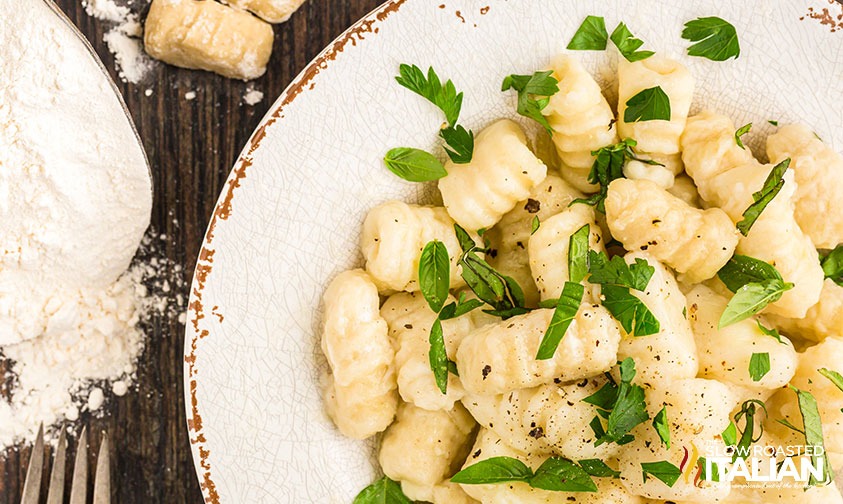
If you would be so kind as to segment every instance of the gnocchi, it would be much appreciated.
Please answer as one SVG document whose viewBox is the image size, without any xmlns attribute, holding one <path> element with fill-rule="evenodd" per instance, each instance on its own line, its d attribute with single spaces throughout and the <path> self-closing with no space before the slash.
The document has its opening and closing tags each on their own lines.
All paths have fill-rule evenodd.
<svg viewBox="0 0 843 504">
<path fill-rule="evenodd" d="M 803 318 L 790 318 L 770 315 L 769 319 L 778 327 L 791 336 L 801 338 L 813 342 L 820 342 L 826 338 L 831 337 L 843 338 L 843 287 L 837 284 L 831 279 L 825 279 L 821 293 L 819 302 L 811 307 Z"/>
<path fill-rule="evenodd" d="M 270 23 L 279 23 L 287 21 L 292 14 L 303 4 L 305 0 L 224 0 L 225 3 L 238 8 L 250 11 L 261 18 Z"/>
</svg>

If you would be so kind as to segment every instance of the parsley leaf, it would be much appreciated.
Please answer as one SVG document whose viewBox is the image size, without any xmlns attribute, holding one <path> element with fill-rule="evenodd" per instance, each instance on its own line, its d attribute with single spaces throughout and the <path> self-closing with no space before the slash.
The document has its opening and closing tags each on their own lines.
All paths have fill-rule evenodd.
<svg viewBox="0 0 843 504">
<path fill-rule="evenodd" d="M 735 254 L 717 273 L 719 279 L 723 282 L 730 291 L 737 292 L 740 288 L 749 283 L 760 283 L 769 280 L 777 279 L 782 280 L 780 273 L 770 264 L 750 256 L 741 255 Z"/>
<path fill-rule="evenodd" d="M 434 375 L 437 386 L 443 394 L 447 394 L 448 376 L 448 360 L 442 326 L 438 316 L 430 330 L 429 341 L 430 346 L 429 353 L 429 361 L 430 367 Z"/>
<path fill-rule="evenodd" d="M 588 475 L 595 477 L 606 477 L 619 478 L 621 473 L 614 470 L 604 462 L 598 459 L 587 459 L 579 461 L 579 464 Z"/>
<path fill-rule="evenodd" d="M 467 484 L 493 484 L 517 481 L 528 482 L 533 475 L 533 470 L 521 461 L 511 457 L 500 456 L 488 458 L 464 468 L 453 476 L 450 481 L 454 483 Z"/>
<path fill-rule="evenodd" d="M 448 296 L 450 275 L 450 260 L 447 248 L 443 242 L 436 240 L 432 240 L 426 244 L 422 251 L 419 261 L 419 269 L 418 273 L 420 290 L 433 312 L 440 312 Z"/>
<path fill-rule="evenodd" d="M 749 123 L 736 130 L 735 135 L 735 142 L 740 148 L 745 150 L 745 147 L 742 141 L 741 137 L 750 131 L 753 123 Z"/>
<path fill-rule="evenodd" d="M 737 223 L 737 227 L 744 236 L 747 236 L 751 228 L 762 212 L 766 207 L 781 190 L 785 182 L 783 176 L 792 161 L 788 158 L 774 166 L 764 183 L 762 189 L 752 194 L 754 202 L 744 211 L 742 220 Z"/>
<path fill-rule="evenodd" d="M 654 418 L 652 424 L 662 442 L 664 443 L 667 449 L 670 449 L 670 436 L 669 423 L 667 419 L 667 414 L 666 405 L 662 405 L 664 406 Z"/>
<path fill-rule="evenodd" d="M 760 381 L 770 370 L 770 354 L 766 352 L 764 353 L 752 353 L 749 365 L 749 372 L 751 379 L 755 382 Z"/>
<path fill-rule="evenodd" d="M 550 457 L 541 464 L 530 481 L 530 487 L 551 491 L 578 492 L 597 492 L 598 488 L 587 472 L 573 461 L 560 457 Z"/>
<path fill-rule="evenodd" d="M 634 37 L 625 24 L 621 21 L 613 31 L 610 38 L 622 54 L 628 61 L 633 62 L 645 59 L 653 55 L 654 51 L 636 51 L 643 45 L 643 41 Z"/>
<path fill-rule="evenodd" d="M 472 131 L 467 130 L 460 124 L 455 126 L 449 126 L 440 130 L 439 134 L 446 142 L 445 152 L 455 164 L 465 164 L 470 162 L 472 158 L 474 146 L 474 135 Z"/>
<path fill-rule="evenodd" d="M 722 328 L 745 319 L 759 312 L 769 304 L 777 301 L 781 298 L 783 293 L 793 287 L 793 283 L 786 283 L 779 279 L 773 279 L 758 283 L 749 283 L 740 288 L 728 303 L 719 321 L 718 329 Z"/>
<path fill-rule="evenodd" d="M 629 288 L 609 284 L 601 286 L 601 293 L 604 297 L 602 304 L 622 326 L 627 333 L 637 337 L 645 336 L 658 333 L 660 329 L 660 323 L 653 314 L 641 300 L 630 293 Z"/>
<path fill-rule="evenodd" d="M 830 278 L 839 285 L 843 286 L 843 245 L 838 245 L 836 248 L 829 252 L 826 256 L 821 258 L 821 263 L 825 278 Z"/>
<path fill-rule="evenodd" d="M 671 116 L 671 110 L 670 99 L 660 86 L 656 86 L 642 90 L 627 100 L 623 118 L 626 123 L 655 120 L 670 120 Z"/>
<path fill-rule="evenodd" d="M 438 76 L 432 67 L 429 68 L 427 78 L 419 67 L 414 65 L 401 64 L 399 68 L 400 75 L 396 77 L 396 81 L 401 85 L 425 98 L 442 110 L 449 124 L 454 127 L 458 119 L 463 99 L 463 92 L 457 94 L 453 82 L 449 79 L 443 86 Z"/>
<path fill-rule="evenodd" d="M 511 74 L 502 81 L 501 91 L 506 91 L 512 88 L 518 92 L 517 109 L 518 114 L 536 120 L 550 133 L 554 131 L 541 111 L 549 104 L 549 97 L 558 92 L 558 80 L 550 75 L 554 72 L 551 70 L 542 72 L 535 72 L 532 76 Z M 535 96 L 543 96 L 543 98 L 536 99 Z"/>
<path fill-rule="evenodd" d="M 695 43 L 688 48 L 688 55 L 704 57 L 714 61 L 724 61 L 732 57 L 736 59 L 740 54 L 740 47 L 735 27 L 726 21 L 718 17 L 705 17 L 686 22 L 681 37 Z"/>
<path fill-rule="evenodd" d="M 774 120 L 768 120 L 767 122 L 772 125 L 774 126 L 778 126 L 778 121 Z"/>
<path fill-rule="evenodd" d="M 568 258 L 569 280 L 572 282 L 579 283 L 584 279 L 588 272 L 588 257 L 590 228 L 589 224 L 585 224 L 572 234 L 569 239 Z"/>
<path fill-rule="evenodd" d="M 531 222 L 531 229 L 530 234 L 532 235 L 533 234 L 539 229 L 540 225 L 540 221 L 537 215 L 535 216 L 534 216 Z"/>
<path fill-rule="evenodd" d="M 578 311 L 584 295 L 584 288 L 581 283 L 565 282 L 562 292 L 559 298 L 550 323 L 544 335 L 537 352 L 536 360 L 545 360 L 553 358 L 557 348 Z"/>
<path fill-rule="evenodd" d="M 843 391 L 843 376 L 839 373 L 835 371 L 824 368 L 819 368 L 818 371 L 820 374 L 830 380 L 839 390 Z"/>
<path fill-rule="evenodd" d="M 576 32 L 569 43 L 566 48 L 570 50 L 605 50 L 607 45 L 608 35 L 603 17 L 593 16 L 589 15 L 585 19 Z"/>
<path fill-rule="evenodd" d="M 811 460 L 814 466 L 817 467 L 817 461 L 821 458 L 823 465 L 823 480 L 817 481 L 813 474 L 809 477 L 808 487 L 831 482 L 833 476 L 824 447 L 821 418 L 818 410 L 817 401 L 810 392 L 788 385 L 797 395 L 798 403 L 803 422 L 806 445 L 813 448 L 811 456 Z"/>
<path fill-rule="evenodd" d="M 620 369 L 621 382 L 618 388 L 616 400 L 608 417 L 606 429 L 595 442 L 595 446 L 608 442 L 623 444 L 632 440 L 632 436 L 627 435 L 633 428 L 649 419 L 646 409 L 644 388 L 631 383 L 636 373 L 633 359 L 628 357 L 621 362 Z M 591 429 L 603 431 L 602 425 L 596 416 L 598 430 L 593 424 Z"/>
<path fill-rule="evenodd" d="M 403 493 L 399 484 L 385 476 L 369 486 L 359 493 L 354 500 L 352 504 L 413 504 L 413 502 Z"/>
<path fill-rule="evenodd" d="M 654 272 L 654 268 L 648 264 L 646 260 L 637 257 L 634 263 L 629 265 L 619 256 L 614 256 L 610 262 L 605 253 L 589 250 L 589 271 L 591 275 L 589 281 L 596 284 L 601 284 L 602 304 L 621 324 L 626 332 L 635 336 L 644 336 L 657 333 L 660 328 L 659 322 L 642 301 L 630 293 L 630 288 L 641 291 L 645 290 Z"/>
<path fill-rule="evenodd" d="M 641 464 L 644 482 L 648 481 L 646 476 L 650 475 L 665 483 L 668 487 L 672 487 L 680 477 L 681 471 L 678 467 L 667 461 L 661 461 L 657 462 L 645 462 Z"/>
<path fill-rule="evenodd" d="M 612 381 L 608 381 L 604 386 L 594 393 L 582 399 L 582 401 L 596 406 L 604 410 L 609 411 L 613 408 L 617 400 L 618 390 L 618 386 Z"/>
<path fill-rule="evenodd" d="M 399 147 L 389 150 L 385 156 L 384 161 L 388 169 L 401 178 L 408 181 L 415 182 L 424 182 L 437 180 L 447 175 L 447 172 L 441 162 L 433 155 L 425 151 L 414 148 Z"/>
<path fill-rule="evenodd" d="M 782 338 L 777 329 L 773 328 L 774 329 L 769 329 L 762 325 L 760 321 L 756 321 L 758 326 L 762 333 L 775 339 L 781 344 L 787 344 Z"/>
<path fill-rule="evenodd" d="M 604 252 L 589 250 L 588 254 L 589 270 L 591 274 L 589 281 L 596 284 L 609 284 L 627 287 L 641 291 L 645 290 L 655 270 L 645 259 L 638 258 L 631 264 L 627 264 L 621 256 L 614 256 L 610 261 Z"/>
</svg>

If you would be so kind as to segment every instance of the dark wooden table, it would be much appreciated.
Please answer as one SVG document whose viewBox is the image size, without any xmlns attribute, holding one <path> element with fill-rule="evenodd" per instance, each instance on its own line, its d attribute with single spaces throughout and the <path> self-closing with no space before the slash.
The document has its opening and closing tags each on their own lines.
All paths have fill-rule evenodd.
<svg viewBox="0 0 843 504">
<path fill-rule="evenodd" d="M 153 230 L 168 236 L 159 253 L 184 268 L 185 285 L 182 294 L 186 296 L 199 248 L 211 213 L 230 168 L 255 127 L 272 102 L 309 61 L 347 27 L 382 2 L 379 0 L 310 0 L 286 23 L 276 26 L 274 50 L 266 75 L 252 84 L 266 95 L 263 101 L 252 107 L 243 104 L 246 84 L 207 73 L 179 69 L 161 64 L 141 84 L 124 84 L 117 79 L 113 59 L 102 40 L 108 25 L 86 15 L 79 0 L 56 0 L 60 7 L 89 39 L 117 83 L 139 130 L 151 164 L 154 180 Z M 203 502 L 195 474 L 185 424 L 182 372 L 183 325 L 162 316 L 150 322 L 147 347 L 139 363 L 138 387 L 122 398 L 110 398 L 104 418 L 81 417 L 78 423 L 96 431 L 108 430 L 112 444 L 113 503 L 128 504 Z M 0 453 L 0 504 L 18 504 L 29 457 L 29 448 Z M 195 100 L 185 100 L 185 92 L 196 91 Z"/>
</svg>

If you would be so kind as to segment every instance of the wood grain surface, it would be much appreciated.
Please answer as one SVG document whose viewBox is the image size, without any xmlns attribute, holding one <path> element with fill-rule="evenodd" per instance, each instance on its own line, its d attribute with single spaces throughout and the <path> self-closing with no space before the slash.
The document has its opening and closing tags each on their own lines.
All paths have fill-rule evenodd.
<svg viewBox="0 0 843 504">
<path fill-rule="evenodd" d="M 286 23 L 276 26 L 274 47 L 267 74 L 251 83 L 265 95 L 263 102 L 251 107 L 242 102 L 248 84 L 203 72 L 189 71 L 160 64 L 139 84 L 125 84 L 118 79 L 113 59 L 102 39 L 110 25 L 87 16 L 79 0 L 57 0 L 57 4 L 89 39 L 117 83 L 136 124 L 150 160 L 154 181 L 153 232 L 166 236 L 157 253 L 184 268 L 184 283 L 180 293 L 186 297 L 195 261 L 209 219 L 222 186 L 238 154 L 271 103 L 311 59 L 351 24 L 380 4 L 382 0 L 310 0 Z M 185 423 L 182 374 L 184 327 L 175 320 L 159 317 L 152 319 L 147 330 L 148 344 L 139 364 L 137 386 L 122 398 L 109 397 L 102 419 L 83 414 L 76 425 L 96 433 L 108 431 L 112 448 L 112 502 L 121 504 L 178 503 L 202 503 L 201 493 L 194 471 Z M 0 504 L 18 504 L 30 448 L 0 452 Z M 89 455 L 92 461 L 100 440 L 92 440 Z M 195 100 L 184 99 L 190 90 L 196 93 Z"/>
</svg>

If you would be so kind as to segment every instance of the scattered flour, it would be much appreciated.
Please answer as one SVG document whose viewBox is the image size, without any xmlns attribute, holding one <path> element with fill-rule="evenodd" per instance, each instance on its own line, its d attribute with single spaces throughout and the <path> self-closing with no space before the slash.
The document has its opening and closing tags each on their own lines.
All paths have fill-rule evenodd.
<svg viewBox="0 0 843 504">
<path fill-rule="evenodd" d="M 246 92 L 243 98 L 244 102 L 249 106 L 253 106 L 262 101 L 264 97 L 263 91 L 256 90 L 251 84 L 246 88 Z"/>
<path fill-rule="evenodd" d="M 114 56 L 120 78 L 126 82 L 139 83 L 154 66 L 155 62 L 144 52 L 142 39 L 143 28 L 138 15 L 125 5 L 119 5 L 113 0 L 82 0 L 82 4 L 86 10 L 87 14 L 101 20 L 116 24 L 103 37 L 110 51 Z M 128 3 L 127 0 L 120 0 L 124 3 Z"/>
<path fill-rule="evenodd" d="M 189 101 L 195 99 L 197 95 L 195 91 L 190 91 L 186 93 L 185 92 L 184 98 Z"/>
</svg>

